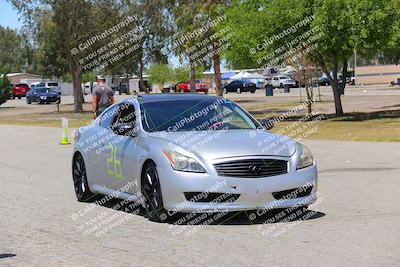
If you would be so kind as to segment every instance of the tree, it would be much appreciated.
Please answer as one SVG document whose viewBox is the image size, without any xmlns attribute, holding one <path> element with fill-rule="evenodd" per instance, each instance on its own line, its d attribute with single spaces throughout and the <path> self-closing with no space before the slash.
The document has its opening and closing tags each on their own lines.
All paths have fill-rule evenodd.
<svg viewBox="0 0 400 267">
<path fill-rule="evenodd" d="M 310 115 L 312 112 L 312 104 L 314 101 L 313 82 L 318 73 L 317 69 L 314 64 L 311 63 L 304 58 L 303 58 L 298 66 L 298 72 L 297 70 L 294 76 L 294 79 L 299 82 L 300 86 L 300 87 L 304 86 L 306 91 L 307 97 L 307 110 Z"/>
<path fill-rule="evenodd" d="M 41 21 L 40 16 L 30 17 L 38 10 L 47 10 L 48 14 L 51 19 L 48 23 L 49 30 L 54 36 L 45 44 L 50 45 L 49 49 L 44 50 L 59 54 L 65 61 L 72 78 L 74 101 L 74 108 L 75 112 L 79 112 L 83 110 L 82 104 L 83 98 L 80 75 L 81 73 L 80 67 L 73 57 L 67 45 L 77 40 L 91 29 L 95 21 L 93 17 L 93 7 L 96 5 L 95 1 L 75 0 L 66 1 L 62 0 L 47 1 L 47 0 L 30 1 L 18 0 L 10 0 L 11 3 L 23 14 L 25 18 L 32 18 L 26 23 L 33 23 L 41 29 L 46 28 L 40 26 Z M 45 36 L 49 36 L 47 31 Z"/>
<path fill-rule="evenodd" d="M 154 64 L 149 68 L 148 72 L 149 76 L 149 82 L 153 84 L 159 84 L 160 86 L 160 90 L 163 90 L 164 83 L 165 83 L 174 79 L 174 75 L 173 71 L 169 65 L 167 64 Z"/>
<path fill-rule="evenodd" d="M 11 88 L 10 83 L 4 71 L 0 71 L 0 105 L 1 105 L 7 101 L 10 97 L 10 90 Z"/>
<path fill-rule="evenodd" d="M 22 43 L 22 36 L 14 30 L 0 26 L 0 66 L 5 68 L 12 72 L 21 72 L 24 67 L 26 62 L 24 57 L 24 51 Z"/>
<path fill-rule="evenodd" d="M 210 57 L 214 71 L 214 82 L 216 86 L 216 91 L 217 95 L 223 95 L 222 87 L 220 65 L 220 41 L 216 33 L 217 29 L 212 22 L 223 15 L 224 11 L 222 7 L 227 6 L 230 1 L 222 0 L 194 1 L 195 0 L 186 0 L 182 1 L 173 1 L 173 8 L 174 20 L 177 26 L 176 40 L 187 39 L 175 48 L 175 53 L 186 56 L 188 60 L 189 66 L 190 88 L 191 92 L 195 92 L 196 66 L 205 66 L 210 65 L 208 58 Z M 201 60 L 196 59 L 199 50 L 204 51 L 200 56 Z"/>
<path fill-rule="evenodd" d="M 167 55 L 162 53 L 164 47 L 168 44 L 172 31 L 171 21 L 168 12 L 166 12 L 168 5 L 167 0 L 149 0 L 145 1 L 141 0 L 122 0 L 121 2 L 122 10 L 127 13 L 134 14 L 139 14 L 137 24 L 136 26 L 140 28 L 143 36 L 138 41 L 138 51 L 132 58 L 132 63 L 138 66 L 137 71 L 140 80 L 139 85 L 141 90 L 149 93 L 148 89 L 145 85 L 143 76 L 146 65 L 146 62 L 151 62 L 159 64 L 167 62 Z"/>
<path fill-rule="evenodd" d="M 174 69 L 174 81 L 176 82 L 180 82 L 187 81 L 188 79 L 188 72 L 186 67 L 178 67 Z"/>
<path fill-rule="evenodd" d="M 362 0 L 358 1 L 344 0 L 299 0 L 295 1 L 287 0 L 263 1 L 250 0 L 246 1 L 236 0 L 227 12 L 228 19 L 226 25 L 234 29 L 235 33 L 230 51 L 226 55 L 228 60 L 232 63 L 246 64 L 260 67 L 271 62 L 271 58 L 276 60 L 276 65 L 285 64 L 288 60 L 292 62 L 291 58 L 281 56 L 281 52 L 277 55 L 276 51 L 282 49 L 288 54 L 303 52 L 303 47 L 304 42 L 296 42 L 305 34 L 312 32 L 313 41 L 304 46 L 313 45 L 314 48 L 306 53 L 307 59 L 321 68 L 328 78 L 332 87 L 335 105 L 335 112 L 338 117 L 344 115 L 341 100 L 341 96 L 344 92 L 346 76 L 342 74 L 347 73 L 348 59 L 357 51 L 363 51 L 367 53 L 373 53 L 387 47 L 390 39 L 393 34 L 393 24 L 398 16 L 393 8 L 395 0 L 391 1 L 379 0 Z"/>
<path fill-rule="evenodd" d="M 181 1 L 172 1 L 170 9 L 172 10 L 173 17 L 175 25 L 175 33 L 171 42 L 172 51 L 178 56 L 181 62 L 188 60 L 189 78 L 189 89 L 192 94 L 196 92 L 195 80 L 196 78 L 196 63 L 194 59 L 194 53 L 196 50 L 196 45 L 201 40 L 201 36 L 194 34 L 197 29 L 201 27 L 201 23 L 196 18 L 196 14 L 198 13 L 199 5 L 199 1 L 191 0 L 185 0 Z"/>
</svg>

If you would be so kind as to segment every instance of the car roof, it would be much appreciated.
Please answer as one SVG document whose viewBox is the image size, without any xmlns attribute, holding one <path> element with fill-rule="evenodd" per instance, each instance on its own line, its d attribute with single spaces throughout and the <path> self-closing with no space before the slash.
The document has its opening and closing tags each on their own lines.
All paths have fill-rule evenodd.
<svg viewBox="0 0 400 267">
<path fill-rule="evenodd" d="M 154 102 L 169 101 L 194 100 L 202 101 L 207 100 L 213 100 L 220 99 L 223 97 L 212 96 L 201 94 L 193 94 L 171 93 L 160 93 L 158 94 L 149 94 L 143 95 L 138 97 L 139 102 L 143 104 L 144 103 Z"/>
</svg>

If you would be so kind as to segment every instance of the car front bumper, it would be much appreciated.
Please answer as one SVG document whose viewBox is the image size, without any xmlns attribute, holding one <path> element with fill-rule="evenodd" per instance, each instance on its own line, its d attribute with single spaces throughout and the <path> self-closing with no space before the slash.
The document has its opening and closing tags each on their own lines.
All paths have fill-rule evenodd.
<svg viewBox="0 0 400 267">
<path fill-rule="evenodd" d="M 192 173 L 172 171 L 161 168 L 157 168 L 159 173 L 164 207 L 172 214 L 179 212 L 194 212 L 198 213 L 205 212 L 234 211 L 279 208 L 285 208 L 295 206 L 306 206 L 316 202 L 317 180 L 317 167 L 314 165 L 303 169 L 294 171 L 281 175 L 262 178 L 239 178 L 215 176 L 204 173 Z M 227 195 L 226 202 L 205 202 L 189 201 L 185 195 L 188 192 L 213 192 Z M 292 198 L 278 199 L 274 197 L 273 193 L 299 188 L 311 184 L 313 185 L 310 194 L 306 196 Z M 236 199 L 231 196 L 236 196 Z"/>
</svg>

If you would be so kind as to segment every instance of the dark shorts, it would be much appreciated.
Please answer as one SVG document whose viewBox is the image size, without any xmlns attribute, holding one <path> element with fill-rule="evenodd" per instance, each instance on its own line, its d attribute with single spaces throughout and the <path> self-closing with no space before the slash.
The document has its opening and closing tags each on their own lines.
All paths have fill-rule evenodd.
<svg viewBox="0 0 400 267">
<path fill-rule="evenodd" d="M 111 105 L 105 105 L 107 106 L 99 107 L 96 112 L 96 117 L 97 117 L 106 109 Z"/>
</svg>

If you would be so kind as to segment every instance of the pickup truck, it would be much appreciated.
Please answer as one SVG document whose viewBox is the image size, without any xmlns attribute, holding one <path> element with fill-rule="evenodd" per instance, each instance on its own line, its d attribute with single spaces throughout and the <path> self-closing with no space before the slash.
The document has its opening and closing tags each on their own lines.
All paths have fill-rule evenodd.
<svg viewBox="0 0 400 267">
<path fill-rule="evenodd" d="M 185 81 L 187 82 L 181 82 L 177 84 L 177 92 L 185 93 L 189 93 L 190 91 L 190 81 Z M 209 90 L 208 86 L 206 84 L 199 80 L 195 80 L 196 90 L 196 92 L 202 92 L 206 94 L 208 94 L 208 90 Z"/>
</svg>

